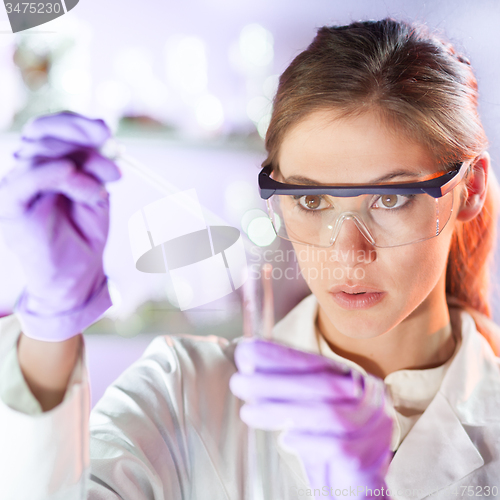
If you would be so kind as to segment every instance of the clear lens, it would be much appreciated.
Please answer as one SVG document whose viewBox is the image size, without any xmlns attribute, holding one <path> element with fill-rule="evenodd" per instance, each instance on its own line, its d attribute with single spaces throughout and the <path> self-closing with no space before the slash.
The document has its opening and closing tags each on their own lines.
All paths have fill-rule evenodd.
<svg viewBox="0 0 500 500">
<path fill-rule="evenodd" d="M 325 247 L 333 245 L 345 220 L 352 219 L 369 242 L 378 247 L 390 247 L 404 245 L 431 238 L 438 235 L 449 220 L 453 205 L 453 191 L 440 198 L 434 198 L 424 193 L 407 195 L 383 194 L 368 194 L 350 198 L 335 197 L 327 195 L 273 195 L 268 201 L 269 212 L 277 235 L 291 241 Z"/>
</svg>

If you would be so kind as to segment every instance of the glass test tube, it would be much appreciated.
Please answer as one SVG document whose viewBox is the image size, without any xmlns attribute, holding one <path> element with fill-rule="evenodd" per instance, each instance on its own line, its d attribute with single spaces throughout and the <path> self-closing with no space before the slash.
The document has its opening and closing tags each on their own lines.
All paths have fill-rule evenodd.
<svg viewBox="0 0 500 500">
<path fill-rule="evenodd" d="M 248 468 L 249 474 L 245 496 L 245 500 L 275 500 L 279 498 L 275 481 L 277 477 L 277 465 L 274 459 L 272 434 L 268 431 L 258 430 L 249 428 L 248 435 Z M 267 262 L 261 269 L 261 279 L 253 280 L 249 277 L 243 286 L 244 302 L 243 324 L 244 336 L 249 337 L 257 337 L 271 340 L 274 323 L 274 308 L 271 276 L 272 266 Z M 112 138 L 105 145 L 101 152 L 109 158 L 140 176 L 144 180 L 166 195 L 174 194 L 180 190 L 167 180 L 126 153 L 126 148 Z M 211 223 L 227 225 L 220 217 L 205 209 L 204 213 Z M 186 210 L 191 210 L 191 206 L 186 206 Z"/>
<path fill-rule="evenodd" d="M 258 429 L 248 428 L 248 487 L 246 493 L 247 500 L 274 500 L 280 497 L 277 486 L 278 470 L 272 432 Z M 274 324 L 274 310 L 271 275 L 272 271 L 272 266 L 266 262 L 260 269 L 261 278 L 252 280 L 249 276 L 244 286 L 244 336 L 261 338 L 272 341 L 272 331 Z"/>
</svg>

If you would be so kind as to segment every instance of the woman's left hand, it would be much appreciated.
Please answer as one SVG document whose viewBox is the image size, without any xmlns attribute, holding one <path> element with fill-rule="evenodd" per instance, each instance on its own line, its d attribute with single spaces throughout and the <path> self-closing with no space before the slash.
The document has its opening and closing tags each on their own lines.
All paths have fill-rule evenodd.
<svg viewBox="0 0 500 500">
<path fill-rule="evenodd" d="M 360 498 L 370 498 L 369 490 L 385 488 L 384 478 L 391 458 L 390 443 L 393 423 L 388 413 L 385 386 L 382 380 L 370 375 L 366 376 L 326 357 L 294 349 L 279 343 L 258 339 L 245 339 L 240 341 L 235 351 L 235 361 L 239 371 L 231 377 L 230 386 L 232 393 L 246 402 L 240 413 L 242 420 L 251 427 L 269 430 L 287 429 L 281 436 L 281 443 L 298 453 L 304 464 L 312 488 L 353 489 Z M 382 494 L 377 498 L 389 498 Z"/>
<path fill-rule="evenodd" d="M 103 263 L 103 254 L 109 229 L 109 195 L 104 184 L 120 179 L 121 174 L 117 166 L 100 153 L 100 149 L 112 135 L 104 121 L 69 112 L 63 112 L 36 118 L 25 126 L 20 147 L 15 154 L 15 166 L 0 182 L 0 227 L 7 245 L 18 257 L 26 274 L 26 285 L 16 307 L 24 335 L 42 341 L 63 341 L 75 336 L 99 318 L 111 305 Z"/>
</svg>

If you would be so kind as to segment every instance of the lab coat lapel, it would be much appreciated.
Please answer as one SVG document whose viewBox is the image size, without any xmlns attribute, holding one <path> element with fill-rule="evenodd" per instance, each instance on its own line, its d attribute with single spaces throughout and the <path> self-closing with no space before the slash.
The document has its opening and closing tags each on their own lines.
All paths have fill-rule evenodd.
<svg viewBox="0 0 500 500">
<path fill-rule="evenodd" d="M 273 333 L 273 339 L 294 348 L 318 354 L 320 353 L 315 333 L 315 322 L 317 313 L 318 305 L 317 301 L 314 295 L 310 294 L 299 303 L 293 310 L 274 326 Z"/>
<path fill-rule="evenodd" d="M 500 382 L 497 359 L 487 342 L 477 330 L 473 318 L 466 311 L 451 307 L 450 316 L 454 330 L 462 332 L 462 344 L 446 373 L 438 393 L 402 442 L 390 465 L 386 479 L 387 487 L 396 493 L 397 499 L 418 500 L 455 483 L 483 465 L 483 458 L 465 430 L 464 425 L 480 426 L 499 421 L 500 395 Z M 296 348 L 319 353 L 314 327 L 317 310 L 317 302 L 314 295 L 309 295 L 287 316 L 275 326 L 273 337 Z"/>
<path fill-rule="evenodd" d="M 421 499 L 432 493 L 456 482 L 484 464 L 483 458 L 470 439 L 460 421 L 448 402 L 442 394 L 438 393 L 403 441 L 391 462 L 386 479 L 387 486 L 392 491 L 399 491 L 397 498 L 416 500 Z"/>
<path fill-rule="evenodd" d="M 473 318 L 465 311 L 450 307 L 450 318 L 453 324 L 453 328 L 462 333 L 462 344 L 446 373 L 438 393 L 403 441 L 391 462 L 386 479 L 389 488 L 403 493 L 397 498 L 417 500 L 453 484 L 485 464 L 483 458 L 465 430 L 464 425 L 476 427 L 499 421 L 500 393 L 497 359 L 487 342 L 477 330 Z"/>
</svg>

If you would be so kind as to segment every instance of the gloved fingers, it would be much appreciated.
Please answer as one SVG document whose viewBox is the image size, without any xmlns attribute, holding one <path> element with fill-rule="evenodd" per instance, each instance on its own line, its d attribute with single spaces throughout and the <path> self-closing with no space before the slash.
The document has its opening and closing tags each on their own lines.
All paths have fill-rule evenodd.
<svg viewBox="0 0 500 500">
<path fill-rule="evenodd" d="M 340 374 L 346 374 L 350 372 L 350 368 L 318 354 L 305 352 L 279 343 L 256 338 L 244 339 L 239 342 L 235 350 L 235 362 L 240 372 L 245 373 L 252 373 L 256 371 L 263 372 L 295 373 L 302 372 L 312 372 L 327 369 Z"/>
<path fill-rule="evenodd" d="M 376 427 L 369 429 L 369 433 L 345 435 L 341 436 L 331 433 L 317 432 L 313 429 L 308 431 L 292 428 L 284 432 L 279 438 L 284 447 L 295 450 L 302 456 L 309 456 L 311 460 L 321 461 L 334 459 L 339 456 L 351 462 L 351 468 L 354 468 L 377 472 L 386 462 L 386 458 L 392 456 L 390 450 L 391 426 L 387 425 L 382 431 Z"/>
<path fill-rule="evenodd" d="M 37 185 L 40 192 L 56 192 L 64 195 L 72 201 L 89 205 L 99 204 L 106 201 L 109 197 L 109 194 L 103 185 L 93 177 L 77 170 L 74 167 L 70 162 L 71 168 L 63 167 L 64 171 L 58 173 L 56 168 L 51 183 L 44 174 L 44 170 L 48 167 L 45 165 L 34 170 L 38 173 L 37 179 L 33 178 L 31 185 L 36 189 Z M 64 160 L 54 162 L 54 165 L 64 164 Z"/>
<path fill-rule="evenodd" d="M 5 178 L 0 184 L 0 216 L 9 218 L 22 215 L 37 198 L 45 193 L 59 193 L 65 195 L 73 201 L 88 204 L 97 204 L 108 198 L 106 188 L 91 176 L 77 171 L 72 162 L 66 159 L 59 159 L 24 172 L 20 175 L 13 178 Z"/>
<path fill-rule="evenodd" d="M 72 207 L 71 216 L 73 221 L 80 229 L 80 233 L 85 235 L 87 247 L 91 248 L 95 251 L 102 251 L 102 244 L 106 242 L 109 229 L 109 194 L 108 198 L 104 199 L 96 204 L 89 204 L 77 203 Z"/>
<path fill-rule="evenodd" d="M 94 176 L 98 180 L 103 183 L 115 181 L 121 178 L 121 173 L 119 168 L 113 161 L 96 151 L 91 151 L 87 159 L 83 168 L 84 171 Z"/>
<path fill-rule="evenodd" d="M 23 129 L 23 138 L 37 141 L 43 138 L 50 137 L 59 139 L 61 141 L 86 147 L 95 148 L 100 148 L 111 136 L 111 131 L 102 119 L 92 119 L 76 113 L 66 111 L 50 115 L 41 116 L 28 123 Z"/>
<path fill-rule="evenodd" d="M 338 441 L 314 439 L 304 438 L 285 432 L 282 440 L 284 448 L 292 451 L 299 455 L 307 474 L 310 483 L 313 488 L 325 489 L 328 490 L 331 486 L 335 489 L 350 488 L 356 489 L 357 486 L 362 484 L 365 476 L 357 463 L 356 458 L 344 454 L 340 446 Z M 342 498 L 333 496 L 335 498 Z"/>
<path fill-rule="evenodd" d="M 301 401 L 316 401 L 321 400 L 331 402 L 342 400 L 352 400 L 356 398 L 357 391 L 356 382 L 351 376 L 324 371 L 317 373 L 284 374 L 280 373 L 255 373 L 250 375 L 235 373 L 230 380 L 230 388 L 234 395 L 241 399 L 249 401 L 259 399 L 279 399 Z"/>
<path fill-rule="evenodd" d="M 29 297 L 28 307 L 29 311 L 37 311 L 44 317 L 70 310 L 82 303 L 88 298 L 86 291 L 94 290 L 97 285 L 95 280 L 103 278 L 102 254 L 106 241 L 109 218 L 108 207 L 105 201 L 102 206 L 92 206 L 81 203 L 74 203 L 65 196 L 58 193 L 46 193 L 35 201 L 28 212 L 19 218 L 10 220 L 0 220 L 0 229 L 3 234 L 5 242 L 18 256 L 26 274 L 26 285 Z"/>
<path fill-rule="evenodd" d="M 305 459 L 304 464 L 310 484 L 313 489 L 320 489 L 323 495 L 335 499 L 340 500 L 351 497 L 367 500 L 373 498 L 385 500 L 390 500 L 391 497 L 386 494 L 386 487 L 383 476 L 379 474 L 373 474 L 354 468 L 347 460 L 340 458 L 319 464 L 311 464 Z"/>
<path fill-rule="evenodd" d="M 23 138 L 19 147 L 14 154 L 14 157 L 19 160 L 26 160 L 60 158 L 67 156 L 78 151 L 84 152 L 90 150 L 90 148 L 80 145 L 63 141 L 58 138 L 50 137 L 45 137 L 35 140 Z"/>
<path fill-rule="evenodd" d="M 363 388 L 362 392 L 363 396 L 362 397 L 364 404 L 376 407 L 387 406 L 387 414 L 391 413 L 389 409 L 390 403 L 390 394 L 382 379 L 376 377 L 371 375 L 366 376 L 362 376 L 362 380 L 361 380 Z"/>
<path fill-rule="evenodd" d="M 325 435 L 324 433 L 315 433 L 300 431 L 293 429 L 286 429 L 279 435 L 278 440 L 279 444 L 285 449 L 292 452 L 298 453 L 302 459 L 312 466 L 317 466 L 333 459 L 339 452 L 339 438 L 332 436 Z"/>
<path fill-rule="evenodd" d="M 327 487 L 355 489 L 359 486 L 361 490 L 366 488 L 379 488 L 384 484 L 383 479 L 387 471 L 392 454 L 386 444 L 378 445 L 371 442 L 364 445 L 361 441 L 361 448 L 353 450 L 349 448 L 350 440 L 325 436 L 318 434 L 309 434 L 288 429 L 279 436 L 279 442 L 286 449 L 298 454 L 303 463 L 311 483 L 318 488 Z M 370 453 L 376 457 L 367 465 L 365 453 Z M 375 445 L 375 454 L 371 448 Z"/>
<path fill-rule="evenodd" d="M 379 451 L 378 459 L 376 463 L 369 467 L 364 465 L 362 461 L 358 461 L 355 456 L 346 456 L 339 453 L 333 460 L 329 461 L 329 485 L 337 487 L 348 487 L 356 485 L 359 492 L 363 489 L 367 493 L 366 497 L 360 494 L 361 498 L 372 498 L 369 491 L 380 490 L 372 497 L 375 498 L 391 499 L 384 492 L 386 485 L 384 479 L 388 470 L 392 456 L 392 453 L 387 447 Z"/>
<path fill-rule="evenodd" d="M 28 212 L 21 220 L 20 224 L 17 219 L 10 224 L 2 224 L 3 229 L 17 247 L 19 241 L 25 241 L 16 252 L 24 262 L 43 266 L 43 271 L 38 272 L 45 282 L 48 278 L 56 280 L 57 276 L 50 273 L 59 273 L 61 269 L 65 272 L 69 269 L 77 275 L 79 284 L 87 279 L 83 269 L 95 260 L 100 261 L 100 254 L 105 243 L 109 227 L 108 204 L 105 200 L 102 206 L 74 203 L 69 199 L 59 193 L 46 193 L 35 201 Z M 65 278 L 65 289 L 66 293 L 70 287 L 70 279 Z M 32 276 L 27 277 L 31 285 L 37 279 Z M 22 234 L 29 231 L 29 237 Z M 80 256 L 75 260 L 75 253 Z"/>
<path fill-rule="evenodd" d="M 357 457 L 360 468 L 366 471 L 376 471 L 383 469 L 392 456 L 392 452 L 390 449 L 390 435 L 388 440 L 384 435 L 378 436 L 374 430 L 368 438 L 358 437 L 354 439 L 346 440 L 342 444 L 343 453 L 348 456 Z"/>
<path fill-rule="evenodd" d="M 80 238 L 81 232 L 72 219 L 71 201 L 57 193 L 46 193 L 42 196 L 39 196 L 33 204 L 29 212 L 18 218 L 4 220 L 0 219 L 2 231 L 6 242 L 16 253 L 27 272 L 27 280 L 32 296 L 35 291 L 37 296 L 45 297 L 42 292 L 45 284 L 55 282 L 55 275 L 64 264 L 64 253 L 53 252 L 57 247 L 57 243 L 63 243 L 67 249 L 70 245 L 74 251 L 74 237 Z M 73 262 L 71 268 L 73 269 L 78 266 L 78 262 Z M 70 257 L 74 259 L 74 254 Z"/>
<path fill-rule="evenodd" d="M 364 427 L 373 414 L 373 408 L 355 406 L 351 403 L 341 402 L 335 403 L 309 402 L 256 400 L 258 401 L 246 403 L 240 410 L 240 417 L 248 425 L 257 429 L 274 430 L 290 425 L 294 430 L 311 431 L 318 433 L 330 433 L 340 436 L 352 435 L 357 432 L 366 431 Z"/>
<path fill-rule="evenodd" d="M 24 169 L 35 166 L 40 166 L 46 159 L 60 159 L 65 157 L 72 160 L 76 166 L 91 174 L 97 179 L 103 183 L 118 180 L 121 176 L 121 172 L 115 163 L 111 160 L 102 155 L 96 149 L 76 149 L 74 144 L 66 143 L 54 138 L 44 138 L 36 141 L 30 142 L 23 140 L 20 147 L 15 155 L 19 163 L 24 163 Z"/>
</svg>

